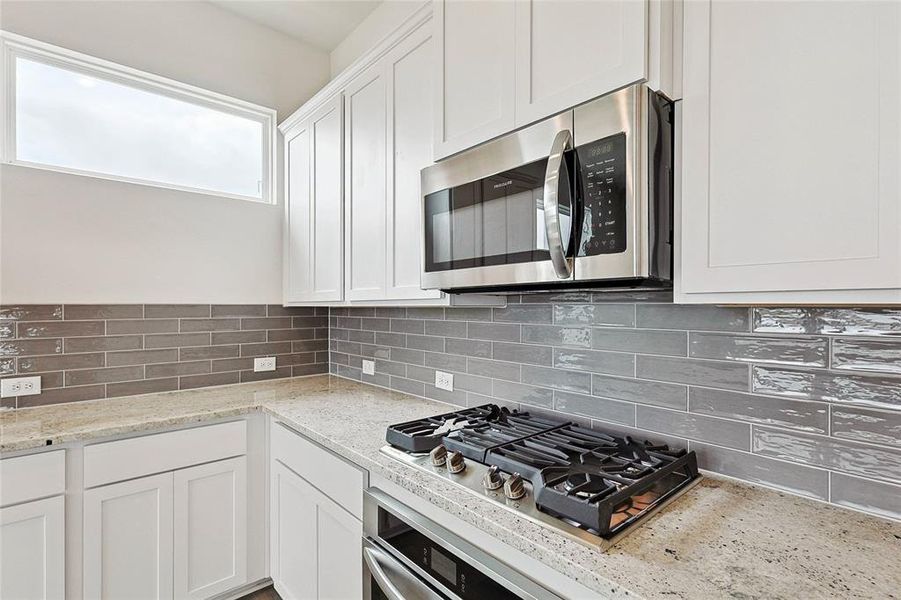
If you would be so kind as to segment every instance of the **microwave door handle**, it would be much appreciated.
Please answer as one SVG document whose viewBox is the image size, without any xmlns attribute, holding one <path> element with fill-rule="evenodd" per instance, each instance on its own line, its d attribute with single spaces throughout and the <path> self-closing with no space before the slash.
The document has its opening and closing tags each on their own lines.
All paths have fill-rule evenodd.
<svg viewBox="0 0 901 600">
<path fill-rule="evenodd" d="M 380 589 L 389 600 L 442 600 L 442 598 L 397 561 L 372 545 L 367 544 L 363 551 L 364 558 L 371 575 L 376 581 Z M 415 596 L 405 596 L 394 582 L 383 567 L 381 563 L 392 563 L 395 568 L 390 570 L 396 575 L 404 578 L 403 587 L 415 589 Z"/>
<path fill-rule="evenodd" d="M 561 169 L 565 168 L 564 155 L 565 151 L 572 148 L 573 137 L 569 129 L 557 132 L 553 142 L 548 160 L 544 188 L 544 213 L 549 253 L 558 279 L 569 279 L 572 275 L 572 263 L 566 256 L 566 249 L 563 243 L 560 225 L 558 190 Z"/>
</svg>

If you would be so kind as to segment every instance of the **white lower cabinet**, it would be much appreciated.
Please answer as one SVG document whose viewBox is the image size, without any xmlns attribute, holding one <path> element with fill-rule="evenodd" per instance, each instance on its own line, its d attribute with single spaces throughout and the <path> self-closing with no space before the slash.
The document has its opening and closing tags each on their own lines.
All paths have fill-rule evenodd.
<svg viewBox="0 0 901 600">
<path fill-rule="evenodd" d="M 241 457 L 184 469 L 174 473 L 174 546 L 174 598 L 179 599 L 202 599 L 238 587 L 247 582 L 247 517 L 246 458 Z"/>
<path fill-rule="evenodd" d="M 284 600 L 304 599 L 341 600 L 362 597 L 362 523 L 339 505 L 278 461 L 273 461 L 271 470 L 270 545 L 271 574 L 276 590 Z"/>
<path fill-rule="evenodd" d="M 63 598 L 65 586 L 65 512 L 63 495 L 50 498 L 37 500 L 0 509 L 0 598 L 7 600 L 46 600 Z"/>
</svg>

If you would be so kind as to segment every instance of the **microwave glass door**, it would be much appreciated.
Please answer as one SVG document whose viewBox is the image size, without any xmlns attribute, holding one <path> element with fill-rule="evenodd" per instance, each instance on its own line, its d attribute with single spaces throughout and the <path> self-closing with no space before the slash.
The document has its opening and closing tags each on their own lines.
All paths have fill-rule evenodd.
<svg viewBox="0 0 901 600">
<path fill-rule="evenodd" d="M 548 159 L 544 159 L 479 180 L 426 194 L 424 207 L 425 257 L 425 272 L 452 271 L 498 265 L 511 265 L 550 260 L 544 206 L 544 186 Z M 573 214 L 573 192 L 568 167 L 561 170 L 559 185 L 560 223 L 564 246 L 571 245 Z M 573 158 L 571 153 L 566 156 L 570 166 Z"/>
</svg>

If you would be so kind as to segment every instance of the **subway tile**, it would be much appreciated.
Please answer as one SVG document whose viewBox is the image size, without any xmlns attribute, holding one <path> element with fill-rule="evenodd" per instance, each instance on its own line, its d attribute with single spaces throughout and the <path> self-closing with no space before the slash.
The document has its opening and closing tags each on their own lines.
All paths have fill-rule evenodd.
<svg viewBox="0 0 901 600">
<path fill-rule="evenodd" d="M 107 385 L 107 397 L 114 397 L 172 391 L 178 389 L 178 377 L 148 380 L 119 383 L 112 383 Z"/>
<path fill-rule="evenodd" d="M 591 302 L 591 292 L 552 292 L 548 293 L 532 293 L 521 296 L 521 303 L 526 304 L 547 304 L 564 303 L 579 304 Z"/>
<path fill-rule="evenodd" d="M 459 406 L 465 406 L 466 402 L 466 392 L 458 390 L 449 391 L 437 388 L 433 385 L 426 383 L 424 386 L 424 396 L 437 401 Z"/>
<path fill-rule="evenodd" d="M 106 393 L 106 385 L 93 385 L 59 388 L 47 390 L 38 395 L 30 396 L 20 396 L 17 400 L 17 404 L 18 408 L 26 408 L 64 403 L 99 399 L 105 397 Z"/>
<path fill-rule="evenodd" d="M 494 380 L 492 388 L 492 395 L 498 398 L 517 403 L 526 404 L 532 406 L 540 406 L 548 408 L 553 408 L 553 390 L 545 388 L 500 380 Z"/>
<path fill-rule="evenodd" d="M 21 321 L 61 320 L 63 316 L 63 305 L 0 305 L 0 319 L 7 319 Z"/>
<path fill-rule="evenodd" d="M 195 348 L 179 348 L 178 353 L 178 360 L 184 361 L 187 360 L 207 360 L 213 358 L 234 358 L 238 356 L 239 352 L 238 346 L 199 346 Z"/>
<path fill-rule="evenodd" d="M 385 332 L 390 331 L 390 319 L 386 318 L 363 318 L 361 321 L 361 329 L 369 331 L 378 331 Z"/>
<path fill-rule="evenodd" d="M 16 322 L 9 320 L 5 321 L 0 321 L 0 339 L 12 339 L 16 337 Z"/>
<path fill-rule="evenodd" d="M 467 359 L 467 373 L 497 379 L 516 381 L 520 380 L 520 364 L 475 358 L 471 357 Z"/>
<path fill-rule="evenodd" d="M 587 327 L 572 327 L 549 325 L 522 325 L 522 343 L 541 344 L 552 346 L 566 346 L 587 348 L 591 346 L 591 329 Z"/>
<path fill-rule="evenodd" d="M 328 349 L 328 339 L 316 339 L 314 340 L 301 340 L 292 342 L 292 352 L 324 351 Z"/>
<path fill-rule="evenodd" d="M 375 340 L 375 332 L 356 330 L 348 330 L 348 336 L 347 341 L 356 342 L 369 344 L 373 344 Z M 303 332 L 308 330 L 299 330 Z"/>
<path fill-rule="evenodd" d="M 211 345 L 222 345 L 241 344 L 267 342 L 267 331 L 241 331 L 239 332 L 215 332 L 211 333 Z M 273 341 L 284 341 L 282 340 L 270 340 Z"/>
<path fill-rule="evenodd" d="M 379 358 L 390 358 L 390 348 L 385 346 L 381 346 L 369 344 L 361 344 L 360 353 L 362 357 Z"/>
<path fill-rule="evenodd" d="M 218 373 L 184 376 L 179 378 L 179 389 L 192 389 L 204 387 L 234 384 L 239 383 L 239 372 L 224 372 Z"/>
<path fill-rule="evenodd" d="M 339 376 L 345 378 L 354 380 L 359 381 L 361 380 L 362 373 L 360 369 L 354 368 L 344 365 L 338 364 L 335 373 Z"/>
<path fill-rule="evenodd" d="M 304 364 L 308 364 L 316 362 L 316 356 L 314 352 L 307 352 L 303 353 L 296 353 L 276 355 L 276 367 L 287 366 L 292 366 Z M 359 357 L 362 362 L 361 357 Z"/>
<path fill-rule="evenodd" d="M 591 335 L 591 347 L 595 349 L 658 355 L 683 356 L 687 354 L 687 332 L 644 329 L 604 328 L 593 328 Z"/>
<path fill-rule="evenodd" d="M 168 363 L 149 365 L 145 366 L 147 379 L 152 379 L 168 377 L 203 374 L 210 373 L 211 369 L 211 364 L 209 360 L 203 360 L 199 361 Z"/>
<path fill-rule="evenodd" d="M 318 351 L 314 353 L 316 358 L 315 363 L 329 363 L 329 353 L 326 351 Z"/>
<path fill-rule="evenodd" d="M 826 403 L 791 399 L 783 397 L 765 396 L 705 388 L 691 387 L 689 393 L 689 412 L 709 415 L 760 424 L 825 434 L 829 432 L 829 409 Z"/>
<path fill-rule="evenodd" d="M 348 355 L 346 364 L 350 366 L 355 368 L 362 369 L 362 356 Z"/>
<path fill-rule="evenodd" d="M 635 426 L 635 404 L 581 394 L 577 394 L 557 390 L 555 394 L 555 402 L 554 407 L 559 411 L 592 417 L 602 420 Z"/>
<path fill-rule="evenodd" d="M 820 370 L 797 370 L 755 365 L 752 369 L 752 391 L 758 393 L 783 395 L 801 398 L 824 400 L 849 404 L 861 404 L 896 409 L 901 408 L 901 378 L 879 375 L 850 374 Z"/>
<path fill-rule="evenodd" d="M 832 368 L 844 370 L 862 370 L 896 374 L 901 374 L 901 339 L 894 340 L 880 339 L 847 339 L 835 338 L 832 344 Z"/>
<path fill-rule="evenodd" d="M 467 335 L 467 323 L 463 321 L 456 321 L 430 320 L 424 322 L 424 331 L 426 335 L 431 335 L 460 338 L 465 338 Z"/>
<path fill-rule="evenodd" d="M 720 331 L 743 332 L 749 331 L 749 311 L 745 308 L 720 307 L 704 305 L 696 305 L 638 304 L 637 309 L 637 326 L 641 328 L 693 330 L 704 331 Z"/>
<path fill-rule="evenodd" d="M 758 454 L 822 467 L 833 470 L 885 480 L 897 483 L 901 481 L 901 451 L 810 434 L 754 426 L 753 432 L 753 451 Z"/>
<path fill-rule="evenodd" d="M 445 352 L 449 354 L 461 355 L 482 358 L 490 358 L 492 351 L 491 342 L 486 340 L 477 340 L 465 339 L 447 338 L 446 343 Z"/>
<path fill-rule="evenodd" d="M 406 335 L 404 334 L 383 332 L 376 332 L 376 344 L 380 345 L 403 348 L 406 347 Z"/>
<path fill-rule="evenodd" d="M 287 341 L 313 339 L 315 336 L 315 329 L 305 328 L 303 329 L 276 329 L 268 331 L 268 341 Z"/>
<path fill-rule="evenodd" d="M 210 316 L 214 318 L 219 317 L 263 317 L 267 316 L 267 309 L 266 305 L 252 304 L 215 304 L 211 306 L 211 312 Z"/>
<path fill-rule="evenodd" d="M 302 365 L 297 365 L 292 367 L 292 376 L 297 377 L 324 374 L 329 372 L 329 365 L 327 361 L 322 363 L 317 363 Z"/>
<path fill-rule="evenodd" d="M 61 339 L 32 339 L 28 340 L 16 340 L 0 341 L 0 356 L 26 356 L 61 353 L 63 344 Z"/>
<path fill-rule="evenodd" d="M 392 332 L 404 333 L 423 334 L 424 332 L 424 323 L 422 320 L 400 319 L 391 319 L 390 327 Z"/>
<path fill-rule="evenodd" d="M 406 308 L 402 307 L 376 307 L 375 316 L 379 318 L 406 318 Z"/>
<path fill-rule="evenodd" d="M 831 502 L 843 506 L 876 514 L 885 517 L 901 521 L 901 486 L 878 482 L 833 472 L 831 483 Z"/>
<path fill-rule="evenodd" d="M 464 391 L 483 395 L 487 396 L 491 394 L 493 383 L 492 379 L 484 377 L 468 374 L 455 374 L 454 379 L 454 385 L 455 389 L 459 389 Z"/>
<path fill-rule="evenodd" d="M 242 383 L 275 379 L 286 378 L 292 376 L 292 367 L 288 366 L 276 368 L 274 371 L 259 372 L 255 372 L 251 370 L 240 372 L 240 380 Z"/>
<path fill-rule="evenodd" d="M 274 342 L 272 343 L 244 344 L 240 346 L 241 357 L 265 356 L 279 354 L 287 354 L 291 352 L 291 342 Z"/>
<path fill-rule="evenodd" d="M 18 338 L 35 338 L 89 336 L 105 335 L 105 321 L 42 321 L 40 322 L 19 322 L 18 327 Z"/>
<path fill-rule="evenodd" d="M 711 358 L 766 363 L 781 363 L 803 366 L 826 367 L 828 360 L 828 342 L 826 338 L 787 336 L 778 337 L 691 332 L 690 337 L 690 356 L 698 358 Z"/>
<path fill-rule="evenodd" d="M 361 382 L 386 388 L 390 388 L 390 376 L 383 373 L 375 373 L 371 375 L 365 373 L 361 373 Z"/>
<path fill-rule="evenodd" d="M 185 346 L 195 346 L 210 345 L 210 333 L 182 333 L 178 334 L 161 334 L 145 335 L 145 349 L 166 348 L 173 348 Z"/>
<path fill-rule="evenodd" d="M 173 362 L 178 360 L 178 349 L 153 350 L 142 350 L 132 351 L 110 352 L 107 355 L 107 366 L 120 366 L 169 362 Z"/>
<path fill-rule="evenodd" d="M 638 355 L 637 360 L 637 377 L 653 380 L 747 391 L 749 387 L 748 365 L 742 364 L 708 360 L 662 357 Z"/>
<path fill-rule="evenodd" d="M 412 364 L 420 365 L 424 364 L 424 355 L 423 351 L 392 347 L 390 353 L 390 357 L 392 361 L 401 362 Z"/>
<path fill-rule="evenodd" d="M 414 365 L 407 365 L 406 372 L 406 378 L 427 383 L 431 383 L 435 381 L 435 369 L 433 368 Z"/>
<path fill-rule="evenodd" d="M 335 342 L 335 349 L 341 352 L 348 354 L 356 355 L 360 355 L 362 351 L 362 345 L 357 342 L 341 341 L 339 340 Z"/>
<path fill-rule="evenodd" d="M 469 322 L 467 329 L 467 337 L 471 339 L 475 339 L 495 341 L 520 342 L 521 338 L 521 327 L 519 324 L 505 323 L 495 323 Z"/>
<path fill-rule="evenodd" d="M 0 375 L 5 375 L 14 374 L 16 371 L 15 363 L 15 359 L 11 358 L 0 359 Z"/>
<path fill-rule="evenodd" d="M 612 375 L 632 376 L 635 371 L 635 357 L 630 354 L 604 351 L 566 348 L 555 348 L 553 365 L 559 368 L 572 369 Z"/>
<path fill-rule="evenodd" d="M 144 366 L 127 366 L 125 367 L 116 367 L 67 371 L 65 374 L 65 386 L 73 386 L 131 381 L 144 379 Z"/>
<path fill-rule="evenodd" d="M 592 294 L 592 302 L 599 303 L 606 303 L 610 302 L 619 303 L 673 303 L 673 294 L 672 290 L 661 290 L 647 289 L 645 290 L 607 291 L 600 291 Z"/>
<path fill-rule="evenodd" d="M 448 307 L 445 311 L 447 321 L 448 320 L 477 321 L 492 321 L 492 309 L 484 307 Z"/>
<path fill-rule="evenodd" d="M 240 319 L 240 326 L 233 329 L 240 329 L 245 331 L 249 330 L 288 329 L 292 329 L 292 318 L 288 317 L 263 317 L 259 318 L 244 318 Z"/>
<path fill-rule="evenodd" d="M 837 438 L 861 441 L 876 444 L 901 447 L 901 412 L 897 411 L 879 410 L 860 407 L 833 405 L 831 409 L 831 435 Z"/>
<path fill-rule="evenodd" d="M 144 317 L 149 319 L 152 318 L 197 318 L 210 317 L 211 307 L 205 304 L 149 304 L 144 306 Z"/>
<path fill-rule="evenodd" d="M 394 376 L 390 376 L 390 385 L 391 389 L 410 394 L 419 396 L 423 396 L 425 390 L 423 382 L 415 381 L 408 379 Z"/>
<path fill-rule="evenodd" d="M 636 427 L 645 429 L 741 450 L 750 450 L 750 432 L 751 428 L 749 424 L 682 412 L 647 406 L 637 405 L 636 412 Z"/>
<path fill-rule="evenodd" d="M 544 367 L 528 365 L 522 365 L 521 382 L 551 387 L 558 389 L 584 393 L 591 393 L 591 375 L 587 373 Z"/>
<path fill-rule="evenodd" d="M 85 354 L 55 355 L 19 358 L 17 368 L 19 373 L 27 373 L 62 370 L 104 367 L 104 353 L 87 353 Z"/>
<path fill-rule="evenodd" d="M 299 328 L 311 327 L 314 328 L 320 328 L 329 326 L 328 318 L 324 316 L 296 316 L 291 319 L 291 325 L 288 327 Z"/>
<path fill-rule="evenodd" d="M 589 305 L 553 305 L 553 322 L 558 325 L 618 326 L 625 327 L 633 327 L 635 310 L 634 305 L 624 304 L 593 304 Z"/>
<path fill-rule="evenodd" d="M 347 312 L 346 316 L 359 317 L 375 317 L 375 307 L 347 307 Z"/>
<path fill-rule="evenodd" d="M 613 399 L 664 407 L 679 410 L 687 410 L 688 387 L 682 385 L 595 374 L 592 377 L 592 395 Z"/>
<path fill-rule="evenodd" d="M 282 316 L 300 316 L 313 314 L 313 307 L 288 307 L 270 304 L 266 306 L 267 310 L 266 315 L 271 317 Z"/>
<path fill-rule="evenodd" d="M 377 359 L 375 362 L 375 371 L 378 373 L 382 373 L 390 375 L 394 375 L 402 377 L 406 376 L 407 365 L 403 363 L 395 362 L 388 360 Z"/>
<path fill-rule="evenodd" d="M 139 304 L 68 304 L 63 307 L 64 320 L 84 320 L 99 319 L 103 320 L 114 319 L 139 319 L 143 318 L 143 305 Z"/>
<path fill-rule="evenodd" d="M 238 371 L 249 370 L 253 368 L 254 361 L 252 357 L 244 357 L 246 358 L 216 359 L 211 361 L 211 371 L 215 372 Z"/>
<path fill-rule="evenodd" d="M 336 327 L 343 329 L 360 329 L 362 324 L 362 319 L 359 317 L 340 316 L 336 318 Z"/>
<path fill-rule="evenodd" d="M 440 320 L 444 319 L 444 307 L 408 307 L 406 311 L 406 317 L 412 319 L 423 319 Z"/>
<path fill-rule="evenodd" d="M 445 348 L 445 338 L 441 337 L 420 335 L 408 334 L 406 339 L 408 348 L 413 349 L 417 349 L 436 352 L 443 352 Z"/>
<path fill-rule="evenodd" d="M 832 335 L 878 336 L 901 336 L 901 309 L 890 308 L 857 309 L 851 308 L 758 308 L 754 308 L 753 330 L 759 332 L 827 334 Z"/>
<path fill-rule="evenodd" d="M 424 360 L 423 364 L 429 366 L 448 371 L 461 372 L 466 372 L 466 357 L 441 353 L 429 352 L 425 352 L 423 356 Z"/>
<path fill-rule="evenodd" d="M 208 319 L 180 319 L 180 332 L 193 332 L 236 331 L 240 329 L 242 320 L 237 318 L 212 318 Z"/>
<path fill-rule="evenodd" d="M 503 308 L 493 308 L 493 320 L 497 322 L 511 322 L 537 324 L 546 323 L 550 324 L 553 320 L 553 307 L 550 305 L 509 305 Z"/>
<path fill-rule="evenodd" d="M 72 353 L 102 351 L 137 350 L 143 348 L 143 338 L 139 335 L 125 335 L 121 336 L 79 337 L 64 339 L 64 353 Z"/>
<path fill-rule="evenodd" d="M 174 333 L 178 332 L 179 323 L 177 319 L 127 319 L 123 320 L 109 321 L 107 324 L 107 334 L 134 334 L 157 333 Z"/>
<path fill-rule="evenodd" d="M 829 475 L 827 471 L 764 457 L 746 452 L 742 452 L 692 441 L 690 447 L 696 454 L 700 468 L 743 480 L 761 484 L 791 493 L 827 501 L 829 495 Z"/>
<path fill-rule="evenodd" d="M 551 366 L 553 363 L 553 349 L 548 346 L 523 344 L 497 342 L 493 343 L 492 359 L 505 361 L 532 364 Z"/>
</svg>

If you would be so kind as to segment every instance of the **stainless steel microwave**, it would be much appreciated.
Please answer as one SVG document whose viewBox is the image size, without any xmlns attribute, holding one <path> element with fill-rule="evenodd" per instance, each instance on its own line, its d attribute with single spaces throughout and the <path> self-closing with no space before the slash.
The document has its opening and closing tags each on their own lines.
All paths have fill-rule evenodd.
<svg viewBox="0 0 901 600">
<path fill-rule="evenodd" d="M 641 83 L 623 89 L 443 161 L 422 171 L 422 288 L 452 291 L 519 291 L 570 288 L 665 286 L 671 282 L 673 254 L 673 104 Z"/>
</svg>

